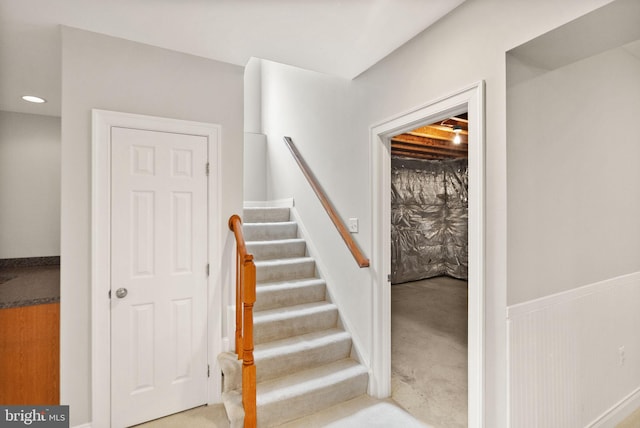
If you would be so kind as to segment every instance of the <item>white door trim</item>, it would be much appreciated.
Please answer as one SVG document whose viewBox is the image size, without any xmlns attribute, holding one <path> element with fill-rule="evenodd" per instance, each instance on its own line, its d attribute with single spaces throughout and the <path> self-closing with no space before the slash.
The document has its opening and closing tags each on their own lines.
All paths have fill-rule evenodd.
<svg viewBox="0 0 640 428">
<path fill-rule="evenodd" d="M 485 282 L 485 182 L 484 91 L 484 82 L 482 81 L 457 92 L 389 119 L 371 127 L 371 154 L 370 163 L 373 211 L 372 233 L 373 241 L 372 261 L 373 283 L 373 306 L 372 329 L 373 333 L 371 394 L 378 397 L 388 397 L 391 393 L 391 286 L 387 279 L 391 273 L 390 206 L 391 172 L 390 137 L 462 112 L 467 111 L 469 116 L 469 272 L 468 345 L 468 427 L 473 428 L 484 427 L 485 331 L 485 312 L 484 308 Z"/>
<path fill-rule="evenodd" d="M 208 382 L 208 403 L 221 402 L 221 379 L 216 357 L 222 350 L 221 328 L 222 312 L 220 283 L 216 281 L 221 249 L 219 235 L 221 182 L 220 169 L 221 129 L 220 125 L 93 109 L 92 114 L 92 226 L 91 323 L 91 371 L 92 427 L 97 428 L 109 428 L 111 424 L 111 402 L 110 397 L 111 363 L 110 310 L 109 299 L 111 263 L 110 258 L 110 198 L 111 168 L 110 133 L 113 126 L 137 129 L 198 135 L 207 137 L 210 168 L 208 196 L 208 259 L 211 269 L 208 279 L 208 315 L 207 319 L 208 359 L 212 374 Z"/>
</svg>

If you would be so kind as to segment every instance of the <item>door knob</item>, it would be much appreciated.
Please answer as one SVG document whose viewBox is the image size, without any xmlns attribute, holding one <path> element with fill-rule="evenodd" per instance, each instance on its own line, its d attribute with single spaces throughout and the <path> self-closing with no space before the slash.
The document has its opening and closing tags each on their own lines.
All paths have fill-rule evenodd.
<svg viewBox="0 0 640 428">
<path fill-rule="evenodd" d="M 128 290 L 125 288 L 120 288 L 116 290 L 116 296 L 119 298 L 124 298 L 128 294 Z"/>
</svg>

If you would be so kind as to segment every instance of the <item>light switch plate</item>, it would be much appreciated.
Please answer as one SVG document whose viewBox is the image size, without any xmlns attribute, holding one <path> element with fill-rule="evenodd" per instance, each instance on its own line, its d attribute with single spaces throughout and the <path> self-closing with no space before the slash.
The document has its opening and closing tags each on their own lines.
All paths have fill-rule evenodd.
<svg viewBox="0 0 640 428">
<path fill-rule="evenodd" d="M 348 226 L 349 232 L 354 233 L 358 233 L 358 218 L 349 218 Z"/>
</svg>

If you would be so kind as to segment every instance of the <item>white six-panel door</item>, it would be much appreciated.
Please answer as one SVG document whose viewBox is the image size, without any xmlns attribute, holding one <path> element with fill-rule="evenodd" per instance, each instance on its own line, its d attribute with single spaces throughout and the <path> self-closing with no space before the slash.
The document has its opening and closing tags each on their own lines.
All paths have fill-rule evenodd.
<svg viewBox="0 0 640 428">
<path fill-rule="evenodd" d="M 207 138 L 202 136 L 113 127 L 111 135 L 111 427 L 129 426 L 207 403 L 207 205 Z"/>
</svg>

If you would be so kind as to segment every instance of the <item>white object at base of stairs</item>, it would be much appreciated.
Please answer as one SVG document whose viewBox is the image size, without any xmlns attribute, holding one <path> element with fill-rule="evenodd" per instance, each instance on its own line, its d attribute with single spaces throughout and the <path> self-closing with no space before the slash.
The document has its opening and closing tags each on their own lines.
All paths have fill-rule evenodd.
<svg viewBox="0 0 640 428">
<path fill-rule="evenodd" d="M 366 394 L 369 380 L 367 369 L 355 360 L 350 335 L 341 328 L 337 306 L 328 301 L 325 281 L 319 277 L 314 259 L 308 256 L 305 240 L 300 236 L 296 222 L 292 220 L 289 207 L 263 207 L 245 207 L 243 218 L 243 230 L 248 252 L 254 255 L 256 267 L 256 302 L 254 306 L 254 355 L 257 371 L 257 418 L 259 427 L 273 427 L 314 413 L 339 403 Z M 223 401 L 232 427 L 242 427 L 244 422 L 241 392 L 241 362 L 234 353 L 223 353 L 218 358 L 224 374 Z"/>
</svg>

